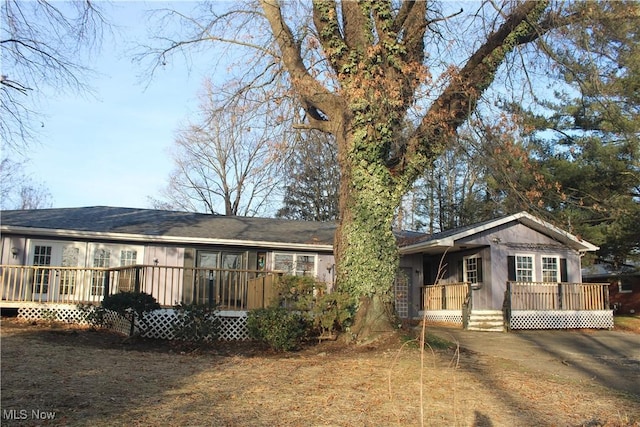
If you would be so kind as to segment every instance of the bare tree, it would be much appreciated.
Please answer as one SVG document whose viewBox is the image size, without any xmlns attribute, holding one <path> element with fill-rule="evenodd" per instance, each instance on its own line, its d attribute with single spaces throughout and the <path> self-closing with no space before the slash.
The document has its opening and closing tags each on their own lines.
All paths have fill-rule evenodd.
<svg viewBox="0 0 640 427">
<path fill-rule="evenodd" d="M 195 123 L 191 123 L 179 132 L 175 142 L 173 157 L 175 166 L 163 195 L 164 201 L 155 201 L 155 206 L 175 208 L 182 210 L 229 215 L 254 216 L 269 210 L 278 186 L 278 173 L 281 163 L 276 161 L 277 140 L 273 139 L 275 127 L 270 125 L 268 116 L 263 109 L 268 104 L 261 102 L 254 102 L 246 99 L 231 106 L 220 102 L 218 91 L 210 82 L 206 82 L 198 119 Z"/>
<path fill-rule="evenodd" d="M 305 113 L 304 122 L 298 125 L 333 134 L 336 138 L 341 176 L 340 191 L 340 221 L 335 242 L 338 286 L 359 301 L 351 337 L 366 341 L 392 326 L 387 311 L 392 300 L 391 287 L 397 271 L 399 255 L 392 227 L 394 215 L 403 195 L 445 149 L 455 143 L 455 132 L 478 106 L 494 81 L 516 84 L 503 76 L 519 64 L 531 67 L 525 54 L 560 32 L 555 30 L 573 25 L 586 25 L 610 13 L 602 3 L 585 2 L 511 1 L 489 1 L 471 5 L 466 13 L 455 4 L 420 1 L 346 1 L 318 0 L 307 3 L 260 0 L 260 9 L 252 3 L 242 10 L 236 5 L 225 13 L 210 7 L 197 17 L 179 17 L 194 30 L 188 34 L 165 36 L 161 48 L 152 52 L 158 65 L 165 63 L 174 53 L 199 43 L 221 42 L 255 49 L 255 60 L 239 69 L 245 87 L 272 87 L 274 99 L 294 100 Z M 519 85 L 521 91 L 536 74 L 525 74 Z M 638 13 L 621 13 L 619 19 L 637 19 Z M 407 121 L 415 126 L 408 135 L 405 131 Z"/>
<path fill-rule="evenodd" d="M 1 5 L 0 41 L 2 64 L 2 72 L 0 78 L 0 137 L 7 146 L 18 149 L 33 138 L 35 130 L 43 125 L 37 112 L 36 103 L 46 88 L 56 91 L 71 90 L 84 92 L 87 88 L 85 81 L 89 69 L 80 63 L 79 58 L 83 49 L 92 49 L 102 37 L 102 32 L 106 25 L 105 19 L 96 3 L 87 0 L 66 2 L 4 0 Z"/>
<path fill-rule="evenodd" d="M 35 182 L 28 176 L 24 174 L 24 164 L 15 162 L 5 157 L 0 164 L 0 180 L 2 184 L 0 186 L 0 208 L 5 209 L 38 209 L 47 208 L 52 206 L 52 198 L 50 193 L 44 184 Z"/>
</svg>

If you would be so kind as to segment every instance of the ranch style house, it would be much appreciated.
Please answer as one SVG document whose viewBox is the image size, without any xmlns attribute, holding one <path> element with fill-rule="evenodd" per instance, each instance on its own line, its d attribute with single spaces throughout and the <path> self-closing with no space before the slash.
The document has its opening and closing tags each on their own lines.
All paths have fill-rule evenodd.
<svg viewBox="0 0 640 427">
<path fill-rule="evenodd" d="M 268 306 L 273 296 L 274 284 L 282 274 L 314 276 L 331 293 L 335 279 L 335 260 L 333 255 L 334 223 L 228 216 L 145 209 L 97 206 L 93 207 L 2 211 L 0 229 L 0 307 L 18 309 L 18 316 L 33 319 L 56 310 L 59 318 L 71 321 L 77 318 L 77 304 L 99 304 L 104 295 L 127 290 L 138 290 L 152 294 L 163 308 L 158 314 L 157 328 L 150 336 L 171 339 L 171 331 L 163 323 L 177 303 L 208 303 L 216 306 L 227 323 L 227 339 L 245 339 L 244 322 L 248 310 Z M 394 286 L 396 314 L 402 319 L 419 319 L 455 323 L 469 329 L 490 330 L 523 329 L 613 328 L 613 313 L 609 306 L 608 283 L 582 283 L 580 258 L 597 247 L 523 211 L 492 220 L 431 235 L 413 232 L 396 232 L 401 255 L 400 266 Z"/>
</svg>

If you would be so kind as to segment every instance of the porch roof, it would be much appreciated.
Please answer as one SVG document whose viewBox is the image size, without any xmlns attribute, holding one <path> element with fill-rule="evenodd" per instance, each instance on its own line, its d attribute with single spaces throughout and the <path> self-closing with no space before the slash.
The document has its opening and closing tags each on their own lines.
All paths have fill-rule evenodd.
<svg viewBox="0 0 640 427">
<path fill-rule="evenodd" d="M 439 253 L 462 246 L 471 247 L 466 243 L 457 243 L 462 239 L 475 235 L 512 222 L 518 222 L 551 238 L 571 248 L 582 252 L 595 251 L 600 248 L 588 242 L 526 212 L 522 212 L 474 224 L 429 235 L 415 236 L 403 239 L 400 245 L 400 251 L 405 254 L 418 253 Z"/>
<path fill-rule="evenodd" d="M 2 211 L 0 231 L 4 233 L 49 237 L 168 243 L 211 244 L 332 251 L 336 225 L 331 223 L 265 218 L 230 216 L 145 209 L 96 206 L 92 207 Z"/>
</svg>

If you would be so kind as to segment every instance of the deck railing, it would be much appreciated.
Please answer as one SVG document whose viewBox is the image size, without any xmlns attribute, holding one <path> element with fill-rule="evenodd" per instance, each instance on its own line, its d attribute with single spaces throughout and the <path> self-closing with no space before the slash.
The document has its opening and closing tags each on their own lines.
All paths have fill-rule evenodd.
<svg viewBox="0 0 640 427">
<path fill-rule="evenodd" d="M 453 283 L 451 284 L 442 284 L 425 286 L 421 288 L 421 294 L 422 310 L 462 310 L 466 300 L 470 292 L 470 287 L 468 283 Z"/>
<path fill-rule="evenodd" d="M 534 282 L 517 282 L 507 281 L 506 304 L 512 310 L 531 310 L 538 311 L 561 310 L 609 310 L 609 295 L 607 283 L 556 283 Z"/>
<path fill-rule="evenodd" d="M 178 303 L 192 304 L 197 303 L 214 305 L 223 310 L 244 310 L 263 307 L 269 304 L 275 295 L 275 284 L 278 276 L 264 271 L 146 265 L 141 265 L 113 268 L 78 268 L 68 267 L 0 265 L 0 297 L 3 306 L 18 306 L 22 303 L 95 304 L 99 304 L 105 295 L 126 291 L 141 291 L 153 295 L 162 307 L 171 307 Z"/>
</svg>

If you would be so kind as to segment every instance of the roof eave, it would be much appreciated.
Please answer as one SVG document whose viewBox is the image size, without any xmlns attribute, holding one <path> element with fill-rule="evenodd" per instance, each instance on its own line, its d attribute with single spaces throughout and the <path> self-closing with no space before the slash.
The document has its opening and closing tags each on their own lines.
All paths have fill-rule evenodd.
<svg viewBox="0 0 640 427">
<path fill-rule="evenodd" d="M 327 244 L 293 243 L 281 242 L 226 239 L 206 238 L 196 237 L 162 236 L 123 233 L 101 232 L 41 228 L 6 226 L 0 226 L 0 232 L 20 235 L 65 238 L 93 239 L 147 243 L 188 244 L 201 244 L 227 246 L 233 246 L 267 248 L 280 249 L 324 251 L 333 251 L 333 244 Z"/>
<path fill-rule="evenodd" d="M 449 238 L 442 239 L 432 240 L 411 245 L 400 247 L 399 250 L 401 254 L 413 254 L 423 252 L 430 249 L 442 248 L 442 250 L 454 247 L 454 239 Z"/>
</svg>

